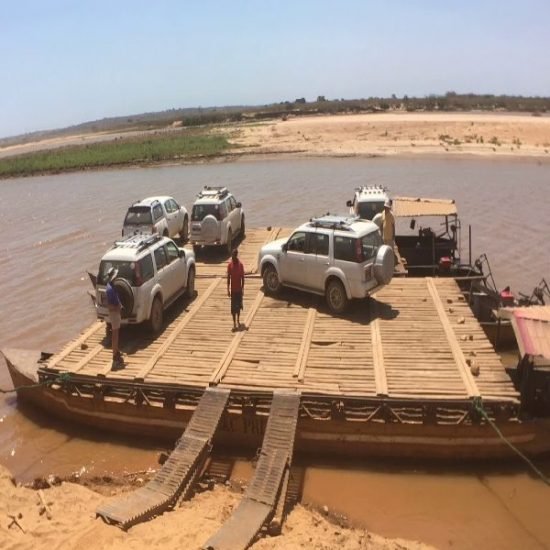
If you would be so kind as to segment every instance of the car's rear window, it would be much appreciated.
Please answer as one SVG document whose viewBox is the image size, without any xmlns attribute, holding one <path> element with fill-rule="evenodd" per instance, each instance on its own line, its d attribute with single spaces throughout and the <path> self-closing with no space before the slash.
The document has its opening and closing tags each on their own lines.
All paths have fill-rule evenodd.
<svg viewBox="0 0 550 550">
<path fill-rule="evenodd" d="M 219 221 L 219 205 L 215 204 L 197 204 L 193 206 L 191 219 L 194 221 L 201 221 L 208 215 L 213 215 Z"/>
<path fill-rule="evenodd" d="M 381 237 L 378 231 L 374 231 L 360 239 L 334 235 L 334 258 L 338 260 L 351 261 L 349 262 L 361 263 L 374 257 L 382 243 Z"/>
<path fill-rule="evenodd" d="M 150 207 L 144 206 L 131 206 L 128 211 L 123 225 L 152 225 L 152 220 L 151 211 Z"/>
<path fill-rule="evenodd" d="M 384 201 L 378 202 L 359 202 L 357 206 L 358 206 L 357 213 L 361 219 L 372 220 L 376 215 L 384 210 Z"/>
<path fill-rule="evenodd" d="M 101 260 L 97 280 L 98 285 L 106 285 L 107 281 L 107 274 L 110 268 L 114 267 L 118 269 L 118 273 L 117 277 L 126 279 L 131 285 L 135 285 L 135 262 L 108 260 Z"/>
</svg>

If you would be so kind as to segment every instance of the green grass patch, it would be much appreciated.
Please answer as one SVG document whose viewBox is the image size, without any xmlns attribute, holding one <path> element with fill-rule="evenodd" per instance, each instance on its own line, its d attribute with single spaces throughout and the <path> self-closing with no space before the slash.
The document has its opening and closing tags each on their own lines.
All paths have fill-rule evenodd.
<svg viewBox="0 0 550 550">
<path fill-rule="evenodd" d="M 80 170 L 121 165 L 151 163 L 173 160 L 189 160 L 201 158 L 215 157 L 231 146 L 224 135 L 184 134 L 178 133 L 174 135 L 151 136 L 75 146 L 27 154 L 0 159 L 0 178 Z"/>
</svg>

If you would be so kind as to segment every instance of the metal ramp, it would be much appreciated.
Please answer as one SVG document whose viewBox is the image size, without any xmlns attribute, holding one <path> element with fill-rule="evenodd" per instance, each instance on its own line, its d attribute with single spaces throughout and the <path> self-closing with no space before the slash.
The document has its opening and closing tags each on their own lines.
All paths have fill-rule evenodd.
<svg viewBox="0 0 550 550">
<path fill-rule="evenodd" d="M 216 388 L 208 388 L 203 394 L 191 419 L 176 447 L 162 467 L 150 482 L 133 492 L 113 499 L 101 505 L 96 511 L 97 516 L 101 516 L 107 523 L 116 525 L 125 529 L 162 513 L 174 505 L 179 499 L 186 497 L 211 450 L 213 438 L 229 398 L 230 391 Z"/>
<path fill-rule="evenodd" d="M 204 548 L 211 550 L 242 550 L 248 547 L 267 520 L 274 515 L 285 499 L 289 470 L 293 452 L 294 441 L 299 410 L 300 397 L 298 393 L 276 392 L 273 397 L 270 413 L 259 458 L 254 476 L 244 495 L 243 499 L 227 522 L 205 543 Z"/>
</svg>

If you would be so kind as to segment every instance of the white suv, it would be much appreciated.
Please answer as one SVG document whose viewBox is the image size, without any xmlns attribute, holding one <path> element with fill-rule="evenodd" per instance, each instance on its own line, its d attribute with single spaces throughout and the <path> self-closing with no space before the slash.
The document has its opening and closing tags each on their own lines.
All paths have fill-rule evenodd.
<svg viewBox="0 0 550 550">
<path fill-rule="evenodd" d="M 164 310 L 184 293 L 190 298 L 194 297 L 195 275 L 195 257 L 192 251 L 179 248 L 171 239 L 157 235 L 152 236 L 136 235 L 116 243 L 101 259 L 96 285 L 96 306 L 98 318 L 109 320 L 106 293 L 107 274 L 110 268 L 115 267 L 119 272 L 113 283 L 122 303 L 122 324 L 136 324 L 148 321 L 152 332 L 156 334 L 162 330 Z"/>
<path fill-rule="evenodd" d="M 225 246 L 229 255 L 232 251 L 233 241 L 237 235 L 244 237 L 245 231 L 245 216 L 241 205 L 225 187 L 215 187 L 205 186 L 198 195 L 192 209 L 191 218 L 191 228 L 190 239 L 196 253 L 203 246 Z"/>
<path fill-rule="evenodd" d="M 181 241 L 186 242 L 188 238 L 189 217 L 186 208 L 178 204 L 174 198 L 167 196 L 158 196 L 156 197 L 149 197 L 134 203 L 128 210 L 123 224 L 122 235 L 124 237 L 139 234 L 157 234 L 173 238 L 179 234 Z"/>
<path fill-rule="evenodd" d="M 352 201 L 347 201 L 346 205 L 350 208 L 350 214 L 355 215 L 362 219 L 373 221 L 377 214 L 382 214 L 384 208 L 384 204 L 387 200 L 391 200 L 386 188 L 379 186 L 363 186 L 355 189 L 354 197 Z"/>
<path fill-rule="evenodd" d="M 331 311 L 338 314 L 344 312 L 351 298 L 364 298 L 391 281 L 394 269 L 394 254 L 390 247 L 383 245 L 378 227 L 374 223 L 354 217 L 335 216 L 327 215 L 310 221 L 298 227 L 288 239 L 277 240 L 262 247 L 259 256 L 259 271 L 262 275 L 265 292 L 274 294 L 279 291 L 282 285 L 296 288 L 325 296 L 328 305 Z"/>
</svg>

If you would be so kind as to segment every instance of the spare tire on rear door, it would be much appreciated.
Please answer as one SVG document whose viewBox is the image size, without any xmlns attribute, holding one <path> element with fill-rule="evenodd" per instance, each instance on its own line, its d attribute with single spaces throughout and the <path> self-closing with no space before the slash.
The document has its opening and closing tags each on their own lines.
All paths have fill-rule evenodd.
<svg viewBox="0 0 550 550">
<path fill-rule="evenodd" d="M 382 245 L 378 250 L 374 264 L 374 276 L 379 285 L 385 285 L 390 283 L 392 279 L 394 271 L 394 264 L 395 262 L 393 249 L 387 245 Z"/>
<path fill-rule="evenodd" d="M 126 279 L 120 278 L 116 278 L 113 283 L 115 289 L 121 302 L 122 306 L 121 314 L 122 318 L 126 318 L 130 316 L 133 311 L 135 301 L 133 292 L 132 288 L 130 284 Z"/>
<path fill-rule="evenodd" d="M 205 216 L 201 223 L 201 238 L 208 242 L 212 242 L 216 240 L 218 236 L 218 222 L 212 214 Z"/>
</svg>

